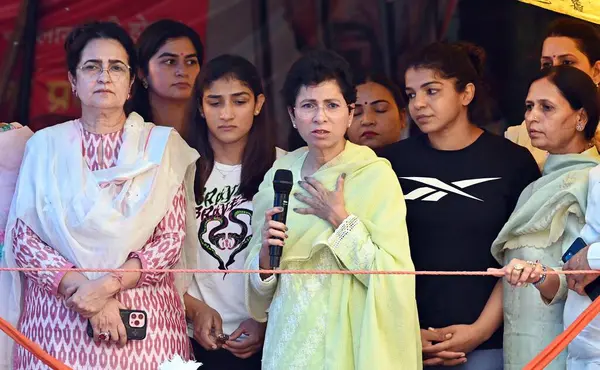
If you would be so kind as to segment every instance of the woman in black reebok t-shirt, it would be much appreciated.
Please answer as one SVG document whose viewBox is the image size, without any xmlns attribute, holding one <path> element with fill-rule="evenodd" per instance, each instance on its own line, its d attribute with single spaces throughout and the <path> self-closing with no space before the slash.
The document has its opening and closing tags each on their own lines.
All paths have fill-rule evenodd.
<svg viewBox="0 0 600 370">
<path fill-rule="evenodd" d="M 417 270 L 468 271 L 485 271 L 496 264 L 490 252 L 491 244 L 509 217 L 522 190 L 541 175 L 536 163 L 528 150 L 483 130 L 474 123 L 485 123 L 485 93 L 481 79 L 484 51 L 473 45 L 436 43 L 423 49 L 410 63 L 405 75 L 405 83 L 410 115 L 424 135 L 416 136 L 384 148 L 381 154 L 389 159 L 401 182 L 407 205 L 407 221 L 411 247 L 411 254 Z M 433 366 L 454 365 L 456 369 L 502 369 L 502 289 L 496 278 L 476 276 L 418 276 L 417 281 L 417 299 L 423 344 L 424 364 Z"/>
</svg>

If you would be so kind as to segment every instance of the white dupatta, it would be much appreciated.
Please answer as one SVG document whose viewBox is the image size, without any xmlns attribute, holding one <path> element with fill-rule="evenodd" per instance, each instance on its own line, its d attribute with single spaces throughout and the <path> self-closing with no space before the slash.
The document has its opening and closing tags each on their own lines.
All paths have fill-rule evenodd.
<svg viewBox="0 0 600 370">
<path fill-rule="evenodd" d="M 181 258 L 175 268 L 193 268 L 196 264 L 197 242 L 194 208 L 193 181 L 198 153 L 187 145 L 175 130 L 145 122 L 138 114 L 132 112 L 125 122 L 122 144 L 115 167 L 91 172 L 82 156 L 82 139 L 78 121 L 71 121 L 39 131 L 28 141 L 7 223 L 5 239 L 5 257 L 1 263 L 2 267 L 17 267 L 13 251 L 12 232 L 17 219 L 21 219 L 44 241 L 77 267 L 84 268 L 118 268 L 125 262 L 129 254 L 142 248 L 166 213 L 181 184 L 185 183 L 187 207 L 186 212 L 186 233 Z M 5 304 L 0 304 L 0 316 L 16 327 L 21 312 L 22 296 L 22 273 L 0 273 L 0 296 Z M 8 369 L 12 364 L 12 340 L 0 332 L 0 369 Z M 191 275 L 177 274 L 176 285 L 181 297 L 191 282 Z M 100 277 L 104 273 L 85 273 L 90 280 Z"/>
</svg>

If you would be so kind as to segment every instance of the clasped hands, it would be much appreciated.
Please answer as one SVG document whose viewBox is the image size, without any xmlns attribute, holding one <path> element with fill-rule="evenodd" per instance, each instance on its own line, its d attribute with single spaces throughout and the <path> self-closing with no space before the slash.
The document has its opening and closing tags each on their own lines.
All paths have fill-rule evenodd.
<svg viewBox="0 0 600 370">
<path fill-rule="evenodd" d="M 242 322 L 236 330 L 228 336 L 223 336 L 222 319 L 219 313 L 209 306 L 202 302 L 197 302 L 195 306 L 192 318 L 194 329 L 194 338 L 206 351 L 214 351 L 222 348 L 227 350 L 237 357 L 243 359 L 247 359 L 262 349 L 266 328 L 266 324 L 257 322 L 252 319 L 248 319 Z"/>
<path fill-rule="evenodd" d="M 436 329 L 432 328 L 426 329 L 421 329 L 421 335 L 423 358 L 423 362 L 424 366 L 455 366 L 463 364 L 467 362 L 467 354 L 471 352 L 487 339 L 482 335 L 485 331 L 476 323 L 471 325 L 454 325 L 443 328 Z"/>
<path fill-rule="evenodd" d="M 120 309 L 127 309 L 115 297 L 118 292 L 122 289 L 122 285 L 121 279 L 114 275 L 109 274 L 95 280 L 89 280 L 84 276 L 79 274 L 70 278 L 68 283 L 63 288 L 61 292 L 65 300 L 65 306 L 89 320 L 94 332 L 94 340 L 98 343 L 101 332 L 105 337 L 108 334 L 109 341 L 120 346 L 125 346 L 127 339 L 126 330 L 121 318 L 120 313 Z"/>
</svg>

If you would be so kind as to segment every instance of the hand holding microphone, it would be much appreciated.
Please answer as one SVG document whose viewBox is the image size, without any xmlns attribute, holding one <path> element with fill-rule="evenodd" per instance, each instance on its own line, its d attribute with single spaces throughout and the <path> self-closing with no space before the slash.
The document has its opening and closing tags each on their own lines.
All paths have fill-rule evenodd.
<svg viewBox="0 0 600 370">
<path fill-rule="evenodd" d="M 274 199 L 274 207 L 265 211 L 265 222 L 262 231 L 262 245 L 259 263 L 261 269 L 271 269 L 278 268 L 280 260 L 287 237 L 287 228 L 285 224 L 286 220 L 289 194 L 293 185 L 293 179 L 291 171 L 281 169 L 276 171 L 273 182 L 273 187 L 275 192 Z"/>
<path fill-rule="evenodd" d="M 265 222 L 262 232 L 262 246 L 259 264 L 261 269 L 273 269 L 278 267 L 287 235 L 286 219 L 289 194 L 293 185 L 292 172 L 280 169 L 276 172 L 273 182 L 275 192 L 274 207 L 265 212 Z M 313 178 L 308 177 L 299 182 L 301 188 L 305 190 L 306 194 L 295 193 L 294 197 L 306 206 L 301 208 L 295 208 L 294 212 L 305 215 L 314 215 L 329 223 L 336 230 L 349 215 L 345 207 L 344 194 L 344 185 L 346 174 L 341 174 L 337 179 L 334 190 L 329 190 L 322 184 Z"/>
</svg>

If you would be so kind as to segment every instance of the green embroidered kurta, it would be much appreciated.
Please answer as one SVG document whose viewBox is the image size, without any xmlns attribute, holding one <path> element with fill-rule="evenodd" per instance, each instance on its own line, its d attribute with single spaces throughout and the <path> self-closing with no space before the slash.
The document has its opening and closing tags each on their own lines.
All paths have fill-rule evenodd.
<svg viewBox="0 0 600 370">
<path fill-rule="evenodd" d="M 263 369 L 303 369 L 413 370 L 422 368 L 420 333 L 416 305 L 414 276 L 370 275 L 282 275 L 262 281 L 257 273 L 246 276 L 246 302 L 250 313 L 258 322 L 268 320 L 267 332 L 263 352 Z M 378 158 L 371 149 L 347 142 L 344 152 L 318 170 L 313 177 L 332 190 L 339 175 L 346 173 L 344 196 L 349 217 L 335 230 L 326 222 L 314 216 L 296 214 L 292 208 L 305 206 L 291 196 L 287 220 L 288 234 L 280 269 L 339 270 L 414 270 L 410 255 L 405 219 L 406 208 L 398 180 L 387 160 Z M 272 179 L 276 170 L 282 168 L 290 170 L 298 181 L 307 152 L 304 147 L 276 161 L 273 167 L 266 175 L 254 200 L 254 213 L 252 224 L 255 229 L 246 266 L 258 270 L 258 256 L 265 210 L 272 207 L 273 197 Z M 296 182 L 291 192 L 305 192 Z"/>
</svg>

